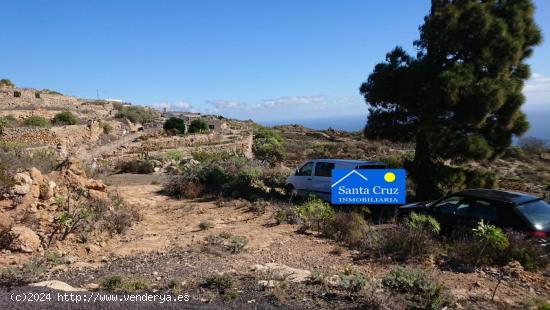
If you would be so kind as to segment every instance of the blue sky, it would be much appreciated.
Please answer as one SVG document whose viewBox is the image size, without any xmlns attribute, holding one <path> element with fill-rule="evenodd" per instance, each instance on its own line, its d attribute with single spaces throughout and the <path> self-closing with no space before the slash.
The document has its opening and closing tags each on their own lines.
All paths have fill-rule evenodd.
<svg viewBox="0 0 550 310">
<path fill-rule="evenodd" d="M 419 1 L 398 0 L 382 1 L 331 1 L 293 0 L 247 1 L 243 0 L 149 1 L 20 0 L 3 2 L 0 14 L 0 77 L 9 78 L 19 86 L 52 89 L 80 97 L 95 98 L 97 89 L 101 98 L 110 98 L 159 107 L 167 106 L 173 110 L 190 110 L 260 121 L 366 115 L 367 109 L 358 92 L 359 84 L 365 80 L 375 64 L 383 60 L 385 53 L 398 44 L 410 50 L 418 34 L 418 28 L 429 9 L 429 0 Z M 524 90 L 529 100 L 524 109 L 550 109 L 550 43 L 537 47 L 530 61 L 534 75 Z M 550 1 L 538 0 L 536 18 L 545 35 L 550 31 Z"/>
</svg>

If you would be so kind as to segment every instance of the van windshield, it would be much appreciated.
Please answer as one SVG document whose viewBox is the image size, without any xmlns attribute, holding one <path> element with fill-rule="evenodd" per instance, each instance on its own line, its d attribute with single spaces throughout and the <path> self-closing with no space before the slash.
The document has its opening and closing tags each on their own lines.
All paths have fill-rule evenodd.
<svg viewBox="0 0 550 310">
<path fill-rule="evenodd" d="M 516 209 L 525 216 L 535 229 L 546 232 L 550 230 L 550 207 L 547 203 L 542 200 L 538 200 L 519 205 Z"/>
</svg>

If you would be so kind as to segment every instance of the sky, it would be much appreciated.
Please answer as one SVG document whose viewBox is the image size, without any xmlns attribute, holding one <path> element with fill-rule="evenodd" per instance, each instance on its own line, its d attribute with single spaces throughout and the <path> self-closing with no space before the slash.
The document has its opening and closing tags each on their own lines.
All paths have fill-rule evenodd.
<svg viewBox="0 0 550 310">
<path fill-rule="evenodd" d="M 418 28 L 429 9 L 430 1 L 388 0 L 383 1 L 363 0 L 324 1 L 302 0 L 185 0 L 133 1 L 81 0 L 0 0 L 0 78 L 10 78 L 17 86 L 56 90 L 66 94 L 87 98 L 118 99 L 128 102 L 161 108 L 219 114 L 229 117 L 259 121 L 278 121 L 367 115 L 367 107 L 358 91 L 360 84 L 367 79 L 375 64 L 383 60 L 386 53 L 399 44 L 412 52 L 412 43 L 418 36 Z M 550 46 L 547 40 L 535 49 L 534 55 L 529 61 L 533 73 L 524 90 L 528 100 L 523 110 L 550 109 Z M 535 0 L 537 21 L 545 36 L 550 32 L 550 0 Z"/>
</svg>

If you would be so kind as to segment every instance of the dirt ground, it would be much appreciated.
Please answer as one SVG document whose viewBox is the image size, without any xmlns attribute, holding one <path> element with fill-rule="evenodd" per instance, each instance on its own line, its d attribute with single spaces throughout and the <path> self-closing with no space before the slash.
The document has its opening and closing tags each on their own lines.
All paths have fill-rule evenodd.
<svg viewBox="0 0 550 310">
<path fill-rule="evenodd" d="M 371 307 L 367 299 L 310 283 L 289 283 L 282 288 L 260 285 L 260 280 L 271 280 L 251 269 L 257 264 L 275 263 L 306 271 L 318 270 L 324 274 L 331 275 L 338 274 L 350 266 L 355 270 L 361 271 L 374 283 L 398 264 L 390 261 L 386 263 L 364 259 L 355 251 L 343 248 L 340 254 L 334 254 L 334 249 L 340 246 L 335 242 L 314 234 L 298 234 L 295 226 L 287 224 L 275 225 L 272 215 L 275 207 L 269 207 L 265 214 L 257 215 L 235 201 L 219 206 L 215 200 L 178 200 L 162 195 L 159 176 L 149 175 L 122 174 L 109 177 L 106 182 L 122 196 L 126 202 L 141 213 L 142 219 L 131 227 L 126 233 L 105 241 L 98 246 L 82 245 L 65 249 L 67 255 L 79 258 L 74 262 L 57 266 L 48 272 L 45 278 L 61 280 L 75 287 L 97 287 L 105 277 L 116 275 L 146 281 L 154 292 L 168 292 L 169 283 L 175 281 L 182 284 L 181 291 L 192 297 L 188 307 L 203 305 L 207 307 L 260 308 L 357 308 Z M 505 279 L 499 286 L 495 298 L 491 302 L 491 296 L 498 281 L 498 272 L 491 269 L 467 273 L 461 273 L 442 269 L 430 261 L 412 264 L 443 284 L 445 292 L 456 302 L 452 307 L 459 309 L 520 309 L 526 307 L 524 302 L 540 298 L 547 298 L 550 294 L 550 282 L 547 277 L 539 273 L 524 272 L 522 277 Z M 221 255 L 204 251 L 204 237 L 227 231 L 233 235 L 246 237 L 249 241 L 243 252 Z M 229 299 L 203 285 L 207 276 L 219 273 L 230 273 L 238 280 L 237 295 Z M 205 221 L 213 223 L 213 228 L 201 229 L 200 224 Z M 383 294 L 383 289 L 379 288 L 371 294 Z M 5 292 L 0 294 L 0 304 L 5 300 Z M 168 309 L 175 305 L 163 305 Z"/>
</svg>

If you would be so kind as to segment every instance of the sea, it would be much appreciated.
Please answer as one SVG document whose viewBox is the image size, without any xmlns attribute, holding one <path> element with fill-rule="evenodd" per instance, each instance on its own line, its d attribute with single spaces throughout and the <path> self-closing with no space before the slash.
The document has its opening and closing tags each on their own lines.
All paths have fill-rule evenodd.
<svg viewBox="0 0 550 310">
<path fill-rule="evenodd" d="M 259 121 L 260 125 L 268 126 L 296 124 L 309 128 L 318 130 L 322 130 L 330 128 L 339 130 L 350 131 L 359 131 L 363 129 L 367 119 L 367 115 L 360 116 L 354 115 L 356 116 L 345 116 L 325 118 L 299 119 L 291 119 L 275 121 Z M 522 137 L 535 137 L 550 141 L 550 110 L 530 110 L 525 112 L 531 127 Z"/>
</svg>

